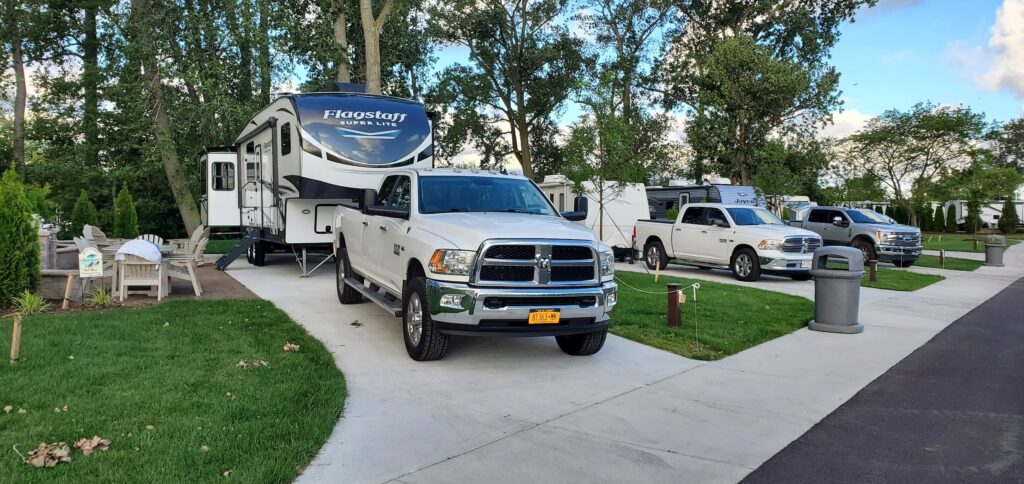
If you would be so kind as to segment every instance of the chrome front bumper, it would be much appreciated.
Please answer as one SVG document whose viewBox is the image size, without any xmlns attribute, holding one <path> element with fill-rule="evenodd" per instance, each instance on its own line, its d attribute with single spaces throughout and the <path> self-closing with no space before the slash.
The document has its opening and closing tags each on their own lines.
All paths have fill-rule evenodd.
<svg viewBox="0 0 1024 484">
<path fill-rule="evenodd" d="M 612 310 L 617 300 L 617 284 L 609 281 L 595 287 L 517 288 L 486 288 L 427 279 L 427 306 L 432 318 L 443 332 L 451 334 L 493 334 L 534 336 L 575 334 L 591 332 L 605 328 L 610 320 Z M 536 309 L 558 309 L 561 323 L 555 325 L 527 325 L 530 312 Z M 581 301 L 585 304 L 571 304 L 566 302 L 574 299 Z"/>
<path fill-rule="evenodd" d="M 923 248 L 922 246 L 903 246 L 879 245 L 877 251 L 878 258 L 885 260 L 894 259 L 899 259 L 918 258 Z"/>
<path fill-rule="evenodd" d="M 805 272 L 810 270 L 813 257 L 813 253 L 800 254 L 792 253 L 782 253 L 784 256 L 777 257 L 765 256 L 760 257 L 760 263 L 762 271 L 779 272 Z"/>
</svg>

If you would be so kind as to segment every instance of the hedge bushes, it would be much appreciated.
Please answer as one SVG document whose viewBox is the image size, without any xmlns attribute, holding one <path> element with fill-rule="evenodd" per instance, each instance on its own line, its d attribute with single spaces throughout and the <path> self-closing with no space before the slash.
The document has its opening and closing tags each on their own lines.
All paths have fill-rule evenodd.
<svg viewBox="0 0 1024 484">
<path fill-rule="evenodd" d="M 25 188 L 16 172 L 11 168 L 6 171 L 0 180 L 0 269 L 0 309 L 10 306 L 13 298 L 26 290 L 33 292 L 37 289 L 40 272 L 38 228 L 32 217 L 31 208 L 25 194 Z"/>
<path fill-rule="evenodd" d="M 116 238 L 133 239 L 139 236 L 138 217 L 134 202 L 126 184 L 122 184 L 122 188 L 115 199 L 114 207 L 115 211 L 114 217 L 113 236 Z"/>
<path fill-rule="evenodd" d="M 954 205 L 950 204 L 947 208 L 945 220 L 945 232 L 952 233 L 957 233 L 957 222 L 956 209 Z"/>
<path fill-rule="evenodd" d="M 934 213 L 932 226 L 934 231 L 945 231 L 946 225 L 943 207 L 940 205 L 935 208 Z"/>
<path fill-rule="evenodd" d="M 62 238 L 71 239 L 82 235 L 84 226 L 89 225 L 99 226 L 99 219 L 97 211 L 94 205 L 89 198 L 88 193 L 83 189 L 75 203 L 69 220 L 64 226 L 62 232 Z"/>
<path fill-rule="evenodd" d="M 1017 227 L 1020 221 L 1016 209 L 1016 205 L 1012 199 L 1014 197 L 1009 197 L 1004 203 L 1002 210 L 1002 213 L 998 222 L 998 227 L 1003 234 L 1009 234 L 1016 233 Z"/>
</svg>

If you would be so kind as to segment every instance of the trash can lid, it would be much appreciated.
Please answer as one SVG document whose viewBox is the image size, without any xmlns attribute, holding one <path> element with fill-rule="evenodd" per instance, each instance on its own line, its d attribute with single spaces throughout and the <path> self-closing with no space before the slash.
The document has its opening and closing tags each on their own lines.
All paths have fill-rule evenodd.
<svg viewBox="0 0 1024 484">
<path fill-rule="evenodd" d="M 1006 246 L 1006 238 L 1003 236 L 994 234 L 986 236 L 985 241 L 985 246 Z"/>
<path fill-rule="evenodd" d="M 839 271 L 863 273 L 864 269 L 864 258 L 863 254 L 859 249 L 843 246 L 824 246 L 815 250 L 812 269 L 817 270 L 832 270 Z M 848 263 L 846 269 L 830 269 L 826 267 L 828 256 L 833 256 L 847 259 Z"/>
</svg>

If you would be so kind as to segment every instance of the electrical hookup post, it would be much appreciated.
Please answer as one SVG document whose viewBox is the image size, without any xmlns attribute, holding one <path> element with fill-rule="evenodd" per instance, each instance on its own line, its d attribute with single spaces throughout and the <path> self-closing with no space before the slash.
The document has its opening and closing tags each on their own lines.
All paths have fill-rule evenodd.
<svg viewBox="0 0 1024 484">
<path fill-rule="evenodd" d="M 681 306 L 687 302 L 686 289 L 692 289 L 692 301 L 694 308 L 694 315 L 693 319 L 694 329 L 695 346 L 699 349 L 699 343 L 697 331 L 698 316 L 696 304 L 697 302 L 697 292 L 700 287 L 700 283 L 695 283 L 684 287 L 680 284 L 667 284 L 667 325 L 670 327 L 679 327 L 682 321 L 682 315 Z"/>
</svg>

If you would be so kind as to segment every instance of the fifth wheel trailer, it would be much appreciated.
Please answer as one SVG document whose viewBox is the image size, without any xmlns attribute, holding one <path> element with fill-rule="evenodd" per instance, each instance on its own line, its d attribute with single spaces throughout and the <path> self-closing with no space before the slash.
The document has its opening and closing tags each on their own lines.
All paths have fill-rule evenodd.
<svg viewBox="0 0 1024 484">
<path fill-rule="evenodd" d="M 612 181 L 603 181 L 603 189 L 599 189 L 596 183 L 588 181 L 581 184 L 593 209 L 589 210 L 587 218 L 581 222 L 585 225 L 606 244 L 614 249 L 616 257 L 620 259 L 628 258 L 631 254 L 633 246 L 632 236 L 633 228 L 637 220 L 650 218 L 650 211 L 644 185 L 639 183 L 626 183 L 622 184 Z M 575 196 L 575 184 L 563 175 L 547 175 L 539 186 L 545 195 L 549 197 L 549 201 L 561 211 L 571 210 Z"/>
<path fill-rule="evenodd" d="M 433 166 L 433 142 L 431 121 L 423 105 L 415 101 L 364 93 L 359 85 L 339 85 L 335 91 L 281 95 L 250 120 L 229 149 L 209 149 L 201 157 L 204 180 L 202 204 L 203 219 L 211 226 L 238 226 L 245 236 L 238 246 L 219 260 L 216 266 L 222 269 L 244 251 L 252 264 L 263 265 L 265 252 L 276 249 L 330 249 L 333 240 L 332 227 L 335 206 L 345 203 L 355 204 L 364 189 L 377 187 L 388 171 L 398 167 L 425 168 Z"/>
</svg>

